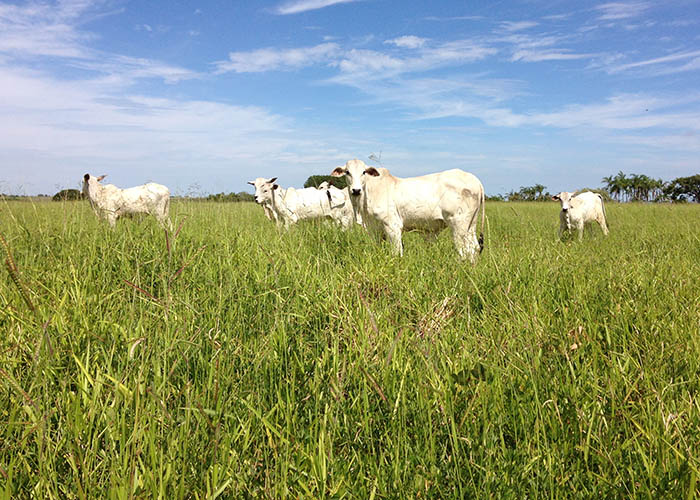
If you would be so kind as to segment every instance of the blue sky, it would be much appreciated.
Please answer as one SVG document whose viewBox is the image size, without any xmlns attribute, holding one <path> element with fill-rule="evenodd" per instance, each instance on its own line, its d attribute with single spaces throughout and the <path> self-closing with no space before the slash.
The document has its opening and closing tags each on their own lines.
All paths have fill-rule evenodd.
<svg viewBox="0 0 700 500">
<path fill-rule="evenodd" d="M 259 176 L 277 176 L 282 186 L 300 186 L 309 175 L 329 173 L 336 165 L 374 153 L 397 176 L 410 176 L 458 167 L 478 175 L 490 195 L 541 182 L 552 192 L 601 185 L 601 177 L 623 171 L 667 179 L 700 173 L 700 0 L 588 2 L 553 0 L 472 2 L 459 1 L 321 0 L 160 2 L 107 0 L 0 2 L 0 192 L 53 194 L 60 188 L 78 187 L 83 173 L 107 174 L 110 181 L 122 187 L 154 181 L 168 185 L 175 194 L 249 191 L 246 181 Z"/>
</svg>

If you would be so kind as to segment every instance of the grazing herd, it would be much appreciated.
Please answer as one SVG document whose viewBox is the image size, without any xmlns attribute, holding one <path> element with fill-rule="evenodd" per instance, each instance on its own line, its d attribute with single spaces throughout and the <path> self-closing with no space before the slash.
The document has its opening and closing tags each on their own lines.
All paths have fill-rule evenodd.
<svg viewBox="0 0 700 500">
<path fill-rule="evenodd" d="M 406 230 L 420 230 L 426 232 L 438 232 L 448 226 L 451 230 L 455 247 L 460 258 L 475 262 L 483 247 L 483 234 L 485 218 L 485 197 L 483 185 L 478 178 L 467 172 L 457 169 L 417 177 L 403 178 L 395 177 L 386 169 L 369 166 L 360 160 L 354 159 L 332 170 L 331 176 L 346 178 L 347 188 L 342 190 L 325 182 L 315 188 L 282 188 L 276 183 L 277 177 L 268 179 L 260 177 L 249 182 L 255 189 L 255 201 L 262 206 L 266 217 L 280 226 L 287 227 L 301 220 L 319 218 L 329 218 L 346 230 L 356 223 L 371 232 L 387 239 L 396 254 L 403 255 L 402 233 Z M 166 186 L 153 183 L 121 190 L 112 184 L 100 184 L 105 175 L 97 177 L 85 173 L 83 180 L 83 194 L 89 201 L 98 218 L 105 218 L 113 228 L 119 217 L 142 213 L 154 216 L 161 224 L 170 226 L 169 211 L 170 192 Z M 604 234 L 609 234 L 602 195 L 590 192 L 579 193 L 561 192 L 551 198 L 561 202 L 559 238 L 577 229 L 579 241 L 583 234 L 584 226 L 594 221 L 599 224 Z M 479 214 L 481 225 L 478 238 Z"/>
</svg>

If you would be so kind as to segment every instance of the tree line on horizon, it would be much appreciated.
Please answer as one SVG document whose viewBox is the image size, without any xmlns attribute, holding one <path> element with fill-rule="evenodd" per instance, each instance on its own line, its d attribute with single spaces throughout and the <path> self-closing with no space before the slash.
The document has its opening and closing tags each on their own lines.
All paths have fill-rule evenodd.
<svg viewBox="0 0 700 500">
<path fill-rule="evenodd" d="M 661 179 L 655 179 L 643 174 L 628 174 L 620 171 L 615 175 L 603 177 L 604 188 L 582 188 L 577 191 L 591 191 L 601 194 L 606 201 L 631 202 L 662 202 L 666 201 L 679 202 L 700 202 L 700 174 L 686 177 L 679 177 L 666 182 Z M 546 186 L 538 183 L 531 186 L 521 186 L 518 191 L 511 191 L 504 195 L 497 194 L 485 197 L 490 201 L 550 201 L 552 195 L 546 190 Z M 185 196 L 185 198 L 197 201 L 232 202 L 254 202 L 253 194 L 243 191 L 237 193 L 233 192 L 194 196 Z M 326 175 L 311 175 L 304 184 L 305 188 L 316 187 L 325 181 L 341 190 L 346 187 L 345 177 L 334 177 Z M 80 190 L 74 189 L 63 189 L 50 198 L 54 201 L 67 201 L 84 199 Z M 1 194 L 5 199 L 21 199 L 25 196 Z M 40 197 L 48 197 L 48 195 L 40 195 Z"/>
<path fill-rule="evenodd" d="M 666 201 L 679 202 L 685 202 L 689 201 L 700 202 L 700 174 L 686 177 L 680 177 L 667 182 L 660 179 L 655 179 L 643 174 L 632 174 L 628 175 L 621 171 L 615 175 L 607 176 L 602 179 L 605 188 L 582 188 L 577 191 L 591 191 L 601 194 L 606 201 L 631 202 L 662 202 Z M 546 191 L 546 186 L 539 184 L 531 186 L 523 186 L 517 191 L 512 191 L 504 195 L 489 196 L 489 200 L 514 201 L 550 201 L 552 195 Z"/>
</svg>

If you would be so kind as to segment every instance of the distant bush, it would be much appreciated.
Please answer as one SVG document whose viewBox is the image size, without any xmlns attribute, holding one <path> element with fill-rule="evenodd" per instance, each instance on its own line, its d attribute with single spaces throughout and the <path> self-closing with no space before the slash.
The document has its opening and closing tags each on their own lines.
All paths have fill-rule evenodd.
<svg viewBox="0 0 700 500">
<path fill-rule="evenodd" d="M 313 175 L 308 178 L 304 184 L 304 188 L 313 187 L 318 187 L 323 181 L 327 182 L 331 185 L 336 187 L 339 189 L 344 189 L 347 185 L 345 177 L 336 177 L 328 175 Z"/>
<path fill-rule="evenodd" d="M 228 202 L 253 202 L 255 197 L 251 194 L 246 192 L 232 193 L 225 193 L 209 194 L 206 198 L 197 198 L 203 201 Z"/>
<path fill-rule="evenodd" d="M 488 201 L 505 201 L 505 200 L 504 196 L 500 194 L 495 194 L 497 195 L 485 195 L 485 200 Z"/>
<path fill-rule="evenodd" d="M 55 194 L 52 198 L 53 201 L 72 201 L 81 200 L 84 198 L 82 192 L 76 189 L 64 189 Z"/>
<path fill-rule="evenodd" d="M 673 201 L 693 201 L 700 202 L 700 173 L 693 176 L 676 178 L 668 183 L 667 184 L 664 189 L 664 194 Z"/>
</svg>

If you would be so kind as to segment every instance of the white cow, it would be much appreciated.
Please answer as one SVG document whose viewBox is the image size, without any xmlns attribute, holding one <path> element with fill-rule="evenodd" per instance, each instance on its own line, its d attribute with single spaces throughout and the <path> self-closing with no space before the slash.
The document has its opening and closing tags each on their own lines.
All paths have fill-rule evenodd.
<svg viewBox="0 0 700 500">
<path fill-rule="evenodd" d="M 483 246 L 483 231 L 485 212 L 483 184 L 474 175 L 457 169 L 411 178 L 396 178 L 387 169 L 370 167 L 360 160 L 349 160 L 343 167 L 337 167 L 330 175 L 346 177 L 351 198 L 367 228 L 373 231 L 381 230 L 391 243 L 396 253 L 403 256 L 402 231 L 414 229 L 436 232 L 447 226 L 451 228 L 456 249 L 461 258 L 468 258 L 473 264 Z M 478 213 L 481 208 L 481 237 L 476 236 Z"/>
<path fill-rule="evenodd" d="M 274 211 L 270 202 L 263 203 L 258 200 L 262 199 L 262 191 L 266 189 L 271 189 L 274 184 L 276 177 L 269 179 L 259 177 L 252 181 L 248 181 L 249 184 L 255 187 L 255 201 L 262 206 L 265 216 L 270 220 L 278 221 L 276 210 Z"/>
<path fill-rule="evenodd" d="M 121 189 L 111 184 L 99 184 L 105 175 L 97 177 L 85 173 L 83 180 L 82 192 L 88 198 L 93 209 L 98 218 L 104 218 L 109 222 L 110 226 L 114 227 L 118 218 L 131 214 L 144 213 L 152 215 L 163 225 L 170 225 L 169 214 L 169 203 L 170 193 L 168 187 L 155 183 L 148 183 L 143 185 L 125 189 Z"/>
<path fill-rule="evenodd" d="M 571 233 L 574 229 L 578 230 L 578 239 L 581 240 L 583 235 L 584 225 L 597 221 L 605 235 L 609 235 L 603 199 L 601 195 L 593 192 L 584 192 L 576 195 L 576 192 L 562 192 L 551 197 L 554 200 L 560 201 L 561 205 L 560 219 L 559 238 L 561 239 L 565 231 Z"/>
<path fill-rule="evenodd" d="M 344 205 L 339 206 L 335 205 L 331 194 L 327 191 L 310 188 L 299 189 L 291 188 L 284 189 L 274 182 L 277 178 L 272 178 L 256 187 L 255 200 L 263 206 L 269 206 L 273 213 L 273 217 L 278 225 L 288 226 L 302 220 L 327 217 L 332 219 L 346 228 L 352 224 L 352 218 L 348 218 L 344 209 Z"/>
</svg>

